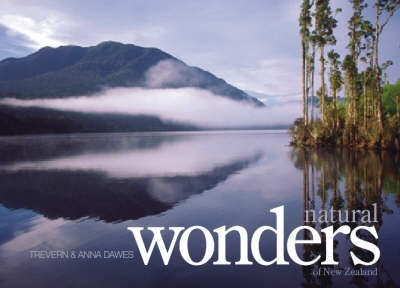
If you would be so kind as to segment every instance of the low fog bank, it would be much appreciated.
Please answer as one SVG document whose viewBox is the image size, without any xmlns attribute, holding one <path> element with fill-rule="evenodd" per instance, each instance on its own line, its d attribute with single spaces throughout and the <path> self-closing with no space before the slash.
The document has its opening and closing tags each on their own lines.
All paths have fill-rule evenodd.
<svg viewBox="0 0 400 288">
<path fill-rule="evenodd" d="M 93 96 L 83 96 L 58 99 L 43 99 L 23 100 L 11 98 L 0 99 L 0 104 L 22 107 L 32 107 L 47 108 L 59 110 L 89 113 L 140 115 L 158 116 L 161 120 L 178 122 L 190 124 L 205 128 L 224 128 L 289 125 L 299 116 L 300 106 L 296 103 L 289 103 L 259 108 L 244 102 L 240 102 L 216 95 L 207 90 L 195 88 L 154 89 L 142 88 L 111 88 Z"/>
</svg>

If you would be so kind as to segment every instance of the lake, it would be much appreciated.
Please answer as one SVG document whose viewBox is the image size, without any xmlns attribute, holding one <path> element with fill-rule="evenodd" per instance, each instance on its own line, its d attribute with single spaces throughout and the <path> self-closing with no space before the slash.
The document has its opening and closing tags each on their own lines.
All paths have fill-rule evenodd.
<svg viewBox="0 0 400 288">
<path fill-rule="evenodd" d="M 322 149 L 318 150 L 296 149 L 289 146 L 289 135 L 283 131 L 264 131 L 182 132 L 53 135 L 45 136 L 0 137 L 0 287 L 288 287 L 393 287 L 400 284 L 400 247 L 398 243 L 400 236 L 400 156 L 389 152 L 355 152 L 337 149 Z M 219 226 L 244 226 L 250 235 L 261 225 L 275 226 L 275 217 L 269 210 L 284 204 L 285 212 L 285 238 L 296 226 L 307 225 L 320 229 L 330 225 L 338 226 L 331 218 L 329 223 L 305 223 L 305 210 L 333 209 L 337 210 L 370 209 L 376 203 L 378 241 L 365 234 L 359 236 L 375 243 L 380 249 L 381 255 L 377 265 L 366 267 L 378 275 L 363 276 L 357 275 L 338 276 L 320 273 L 321 261 L 309 266 L 296 265 L 285 253 L 290 265 L 211 265 L 217 254 L 204 266 L 192 266 L 185 262 L 175 246 L 168 267 L 163 264 L 157 249 L 153 254 L 148 266 L 144 265 L 132 234 L 126 227 L 169 226 L 187 227 L 197 225 L 205 227 L 211 231 Z M 351 250 L 365 260 L 370 257 L 369 253 L 352 245 L 348 235 L 338 235 L 334 244 L 335 257 L 339 262 L 338 270 L 354 269 L 349 254 Z M 195 260 L 201 259 L 205 249 L 204 235 L 195 230 L 189 240 L 190 255 Z M 273 259 L 276 255 L 276 239 L 272 233 L 265 233 L 260 240 L 260 252 L 265 259 Z M 325 252 L 324 240 L 322 244 L 297 245 L 298 255 L 304 259 L 311 259 Z M 231 233 L 227 238 L 227 259 L 233 262 L 239 260 L 239 236 Z M 111 251 L 131 251 L 134 257 L 113 258 Z M 86 252 L 84 257 L 71 259 L 71 251 Z M 152 234 L 148 232 L 143 234 L 146 245 L 150 243 Z M 166 243 L 172 239 L 172 233 L 165 233 Z M 348 223 L 353 228 L 361 223 L 358 217 L 355 223 Z M 51 255 L 55 251 L 66 254 Z M 301 237 L 310 239 L 305 232 Z"/>
</svg>

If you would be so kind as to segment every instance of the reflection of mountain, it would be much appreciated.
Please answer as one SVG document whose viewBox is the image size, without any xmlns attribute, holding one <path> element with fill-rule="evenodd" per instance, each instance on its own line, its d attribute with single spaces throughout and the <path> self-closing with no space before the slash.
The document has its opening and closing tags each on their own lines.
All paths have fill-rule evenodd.
<svg viewBox="0 0 400 288">
<path fill-rule="evenodd" d="M 258 153 L 250 157 L 233 161 L 225 165 L 215 167 L 209 171 L 198 175 L 151 178 L 132 178 L 123 180 L 104 177 L 103 173 L 70 171 L 23 171 L 0 173 L 0 181 L 2 188 L 0 194 L 0 202 L 6 207 L 12 209 L 23 208 L 33 210 L 51 219 L 60 217 L 68 219 L 78 219 L 84 217 L 91 217 L 110 222 L 129 220 L 160 213 L 169 209 L 179 201 L 186 199 L 192 195 L 199 194 L 214 187 L 225 180 L 231 175 L 243 169 L 260 158 L 262 154 Z"/>
<path fill-rule="evenodd" d="M 2 154 L 0 162 L 0 203 L 9 208 L 23 208 L 33 210 L 49 218 L 63 217 L 69 219 L 78 219 L 84 217 L 91 217 L 111 222 L 127 220 L 160 213 L 169 209 L 179 201 L 212 188 L 259 159 L 265 149 L 257 133 L 243 137 L 233 134 L 206 133 L 202 132 L 192 133 L 176 133 L 98 134 L 28 137 L 8 137 L 0 138 L 0 153 Z"/>
<path fill-rule="evenodd" d="M 233 142 L 235 135 L 222 135 L 202 133 L 188 133 L 184 135 L 177 133 L 160 133 L 151 136 L 139 134 L 103 134 L 95 135 L 92 142 L 92 135 L 84 135 L 51 137 L 43 137 L 39 143 L 48 141 L 60 145 L 48 150 L 41 148 L 35 137 L 22 137 L 3 138 L 0 142 L 0 151 L 14 151 L 14 158 L 9 159 L 0 165 L 0 171 L 18 171 L 27 170 L 32 171 L 57 170 L 105 172 L 105 176 L 124 179 L 131 178 L 155 177 L 188 176 L 198 175 L 209 171 L 218 166 L 223 166 L 237 159 L 242 159 L 264 149 L 263 145 L 251 136 Z M 21 138 L 26 140 L 20 145 Z M 245 152 L 240 152 L 239 148 Z"/>
</svg>

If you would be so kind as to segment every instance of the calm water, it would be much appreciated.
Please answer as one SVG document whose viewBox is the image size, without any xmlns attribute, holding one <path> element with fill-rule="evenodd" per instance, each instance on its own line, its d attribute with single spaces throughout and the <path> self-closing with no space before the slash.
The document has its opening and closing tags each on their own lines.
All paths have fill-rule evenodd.
<svg viewBox="0 0 400 288">
<path fill-rule="evenodd" d="M 394 287 L 400 283 L 400 229 L 400 171 L 399 156 L 388 153 L 351 153 L 347 151 L 307 151 L 288 147 L 289 136 L 283 132 L 263 131 L 229 132 L 112 134 L 22 137 L 0 137 L 0 287 L 302 287 L 375 287 Z M 148 267 L 144 266 L 132 235 L 126 228 L 130 226 L 189 226 L 200 225 L 212 230 L 220 226 L 242 225 L 250 234 L 261 225 L 275 225 L 275 218 L 268 210 L 285 204 L 285 236 L 296 227 L 304 224 L 303 209 L 366 209 L 377 202 L 379 221 L 377 225 L 381 258 L 376 267 L 379 276 L 366 277 L 314 275 L 320 266 L 303 267 L 293 263 L 287 266 L 212 266 L 216 253 L 208 264 L 195 268 L 182 260 L 179 251 L 175 248 L 169 266 L 163 266 L 158 253 L 154 253 Z M 79 251 L 132 250 L 135 254 L 133 259 L 36 259 L 31 257 L 31 251 Z M 349 250 L 357 252 L 346 236 L 339 236 L 335 245 L 335 252 L 342 268 L 351 267 Z M 204 236 L 193 232 L 189 242 L 192 259 L 201 259 L 204 251 Z M 275 258 L 275 238 L 267 233 L 261 239 L 261 253 L 265 259 Z M 228 237 L 227 260 L 236 261 L 239 257 L 239 237 L 233 234 Z M 310 259 L 325 249 L 323 245 L 298 246 L 298 255 Z M 147 243 L 151 234 L 144 234 Z M 315 227 L 323 228 L 324 224 Z"/>
</svg>

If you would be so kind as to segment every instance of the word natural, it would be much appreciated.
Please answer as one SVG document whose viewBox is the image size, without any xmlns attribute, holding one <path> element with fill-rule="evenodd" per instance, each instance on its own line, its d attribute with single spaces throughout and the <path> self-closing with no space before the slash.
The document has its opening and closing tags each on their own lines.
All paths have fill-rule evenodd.
<svg viewBox="0 0 400 288">
<path fill-rule="evenodd" d="M 142 235 L 143 227 L 127 227 L 132 232 L 143 261 L 147 266 L 156 245 L 159 249 L 164 265 L 168 265 L 170 259 L 178 238 L 180 235 L 179 246 L 179 251 L 182 257 L 188 264 L 196 266 L 206 264 L 213 256 L 215 249 L 214 239 L 211 233 L 207 228 L 200 226 L 192 226 L 186 229 L 183 227 L 168 227 L 174 233 L 168 249 L 160 232 L 166 229 L 163 227 L 147 227 L 153 234 L 153 238 L 148 249 L 146 249 Z M 320 230 L 325 234 L 324 240 L 326 248 L 325 259 L 322 259 L 320 254 L 310 261 L 303 261 L 298 255 L 296 249 L 296 244 L 321 244 L 321 236 L 316 229 L 309 226 L 300 226 L 294 229 L 288 237 L 286 247 L 289 257 L 296 263 L 303 266 L 312 265 L 318 261 L 323 260 L 320 265 L 336 265 L 340 264 L 334 258 L 334 239 L 337 234 L 350 234 L 350 239 L 353 245 L 369 251 L 373 254 L 373 259 L 367 263 L 350 251 L 350 255 L 354 265 L 373 265 L 379 260 L 380 254 L 380 250 L 376 245 L 357 236 L 357 232 L 361 230 L 368 231 L 376 240 L 378 237 L 375 227 L 359 226 L 351 230 L 350 225 L 343 225 L 334 231 L 333 225 Z M 250 250 L 255 261 L 260 265 L 267 266 L 274 264 L 281 265 L 289 265 L 289 262 L 285 259 L 284 216 L 284 205 L 270 210 L 270 212 L 276 214 L 276 228 L 269 226 L 260 226 L 254 232 L 250 240 Z M 226 250 L 227 234 L 235 231 L 240 237 L 240 260 L 235 262 L 235 265 L 250 265 L 254 264 L 248 257 L 249 236 L 246 229 L 241 226 L 234 226 L 228 229 L 224 225 L 213 230 L 217 235 L 217 241 L 218 245 L 217 254 L 217 260 L 213 262 L 213 265 L 233 265 L 227 259 Z M 205 250 L 202 259 L 197 261 L 193 260 L 189 251 L 188 242 L 190 234 L 196 230 L 200 231 L 203 235 L 205 240 Z M 261 255 L 260 248 L 260 241 L 262 234 L 267 231 L 274 233 L 276 237 L 276 257 L 271 260 L 267 260 Z M 298 233 L 305 230 L 310 233 L 310 239 L 297 239 Z"/>
<path fill-rule="evenodd" d="M 375 203 L 371 206 L 373 207 L 372 218 L 371 215 L 371 211 L 367 209 L 365 210 L 354 210 L 348 211 L 336 210 L 332 208 L 328 210 L 322 209 L 317 212 L 314 210 L 305 210 L 305 222 L 311 222 L 328 223 L 326 222 L 335 223 L 347 223 L 351 222 L 356 224 L 359 217 L 362 223 L 378 223 L 377 214 L 377 204 Z"/>
</svg>

